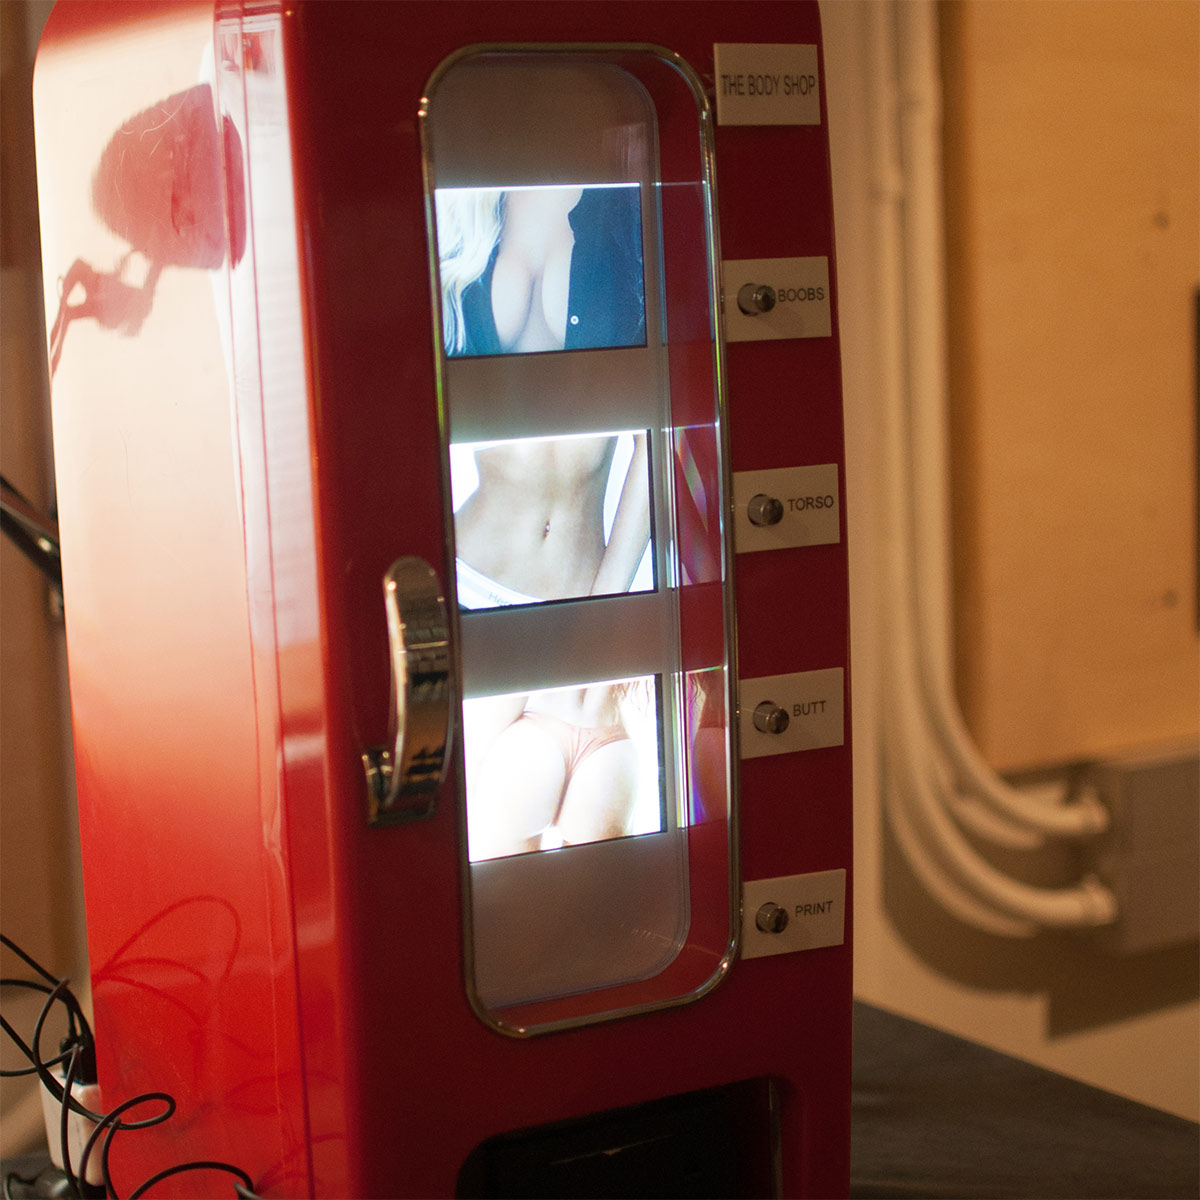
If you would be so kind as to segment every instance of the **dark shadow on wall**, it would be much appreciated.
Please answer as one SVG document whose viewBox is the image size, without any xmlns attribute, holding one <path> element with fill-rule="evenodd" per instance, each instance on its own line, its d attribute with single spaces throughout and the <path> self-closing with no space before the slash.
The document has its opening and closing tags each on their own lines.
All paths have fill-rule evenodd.
<svg viewBox="0 0 1200 1200">
<path fill-rule="evenodd" d="M 956 982 L 981 990 L 1047 993 L 1049 1003 L 1047 1037 L 1062 1037 L 1200 999 L 1200 957 L 1194 942 L 1137 955 L 1118 956 L 1096 946 L 1087 932 L 1045 932 L 1029 939 L 1008 939 L 975 930 L 951 915 L 932 898 L 912 872 L 885 817 L 882 860 L 884 908 L 899 936 L 931 969 Z"/>
</svg>

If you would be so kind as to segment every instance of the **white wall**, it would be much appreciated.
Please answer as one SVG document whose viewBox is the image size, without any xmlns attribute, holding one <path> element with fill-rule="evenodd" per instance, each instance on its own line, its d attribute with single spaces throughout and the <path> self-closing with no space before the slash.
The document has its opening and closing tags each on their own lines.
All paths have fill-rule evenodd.
<svg viewBox="0 0 1200 1200">
<path fill-rule="evenodd" d="M 887 701 L 881 682 L 881 612 L 890 599 L 877 587 L 881 546 L 880 445 L 877 412 L 889 335 L 879 298 L 877 265 L 883 252 L 876 233 L 875 206 L 893 193 L 898 181 L 871 167 L 880 129 L 874 116 L 894 40 L 894 0 L 822 0 L 825 69 L 834 175 L 840 318 L 846 411 L 856 789 L 856 993 L 864 1000 L 935 1025 L 1103 1088 L 1193 1119 L 1200 1119 L 1200 1006 L 1196 998 L 1195 944 L 1132 959 L 1114 958 L 1092 949 L 1082 935 L 1060 934 L 1014 942 L 969 930 L 940 910 L 913 879 L 885 829 L 880 739 L 881 714 Z"/>
</svg>

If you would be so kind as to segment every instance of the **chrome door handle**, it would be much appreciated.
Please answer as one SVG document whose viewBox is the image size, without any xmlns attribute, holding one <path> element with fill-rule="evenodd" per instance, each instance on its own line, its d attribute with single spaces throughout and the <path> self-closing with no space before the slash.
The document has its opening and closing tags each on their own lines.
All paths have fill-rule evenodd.
<svg viewBox="0 0 1200 1200">
<path fill-rule="evenodd" d="M 390 746 L 367 749 L 362 756 L 368 790 L 369 824 L 390 824 L 432 816 L 436 806 L 436 792 L 444 777 L 450 744 L 453 715 L 454 680 L 446 607 L 437 575 L 425 560 L 409 556 L 398 559 L 385 574 L 383 584 L 392 673 L 392 704 Z"/>
</svg>

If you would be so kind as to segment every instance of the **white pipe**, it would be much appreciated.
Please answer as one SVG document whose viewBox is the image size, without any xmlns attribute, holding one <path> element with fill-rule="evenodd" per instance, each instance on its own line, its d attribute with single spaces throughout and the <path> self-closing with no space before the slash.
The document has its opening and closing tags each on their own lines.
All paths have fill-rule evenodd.
<svg viewBox="0 0 1200 1200">
<path fill-rule="evenodd" d="M 947 402 L 942 181 L 940 81 L 935 9 L 923 2 L 896 5 L 902 78 L 898 109 L 907 202 L 903 205 L 904 311 L 907 333 L 912 464 L 911 482 L 915 508 L 913 528 L 919 597 L 918 624 L 920 676 L 933 732 L 960 776 L 959 783 L 1012 822 L 1059 837 L 1086 837 L 1103 831 L 1108 823 L 1108 811 L 1092 796 L 1071 804 L 1049 804 L 1006 784 L 984 760 L 966 728 L 953 693 L 950 646 L 951 610 Z"/>
<path fill-rule="evenodd" d="M 871 125 L 873 138 L 872 189 L 877 226 L 875 242 L 880 289 L 878 293 L 882 317 L 878 329 L 881 363 L 883 436 L 884 526 L 881 541 L 886 566 L 885 612 L 894 626 L 898 613 L 918 604 L 920 598 L 911 594 L 913 579 L 909 561 L 915 534 L 910 513 L 910 496 L 903 465 L 907 458 L 904 431 L 904 397 L 909 376 L 907 357 L 912 338 L 906 338 L 902 294 L 904 233 L 901 222 L 906 177 L 901 169 L 899 140 L 894 118 L 899 97 L 890 85 L 895 69 L 887 52 L 892 42 L 891 9 L 877 4 L 871 10 L 872 79 L 876 82 Z M 1000 815 L 972 822 L 975 833 L 1010 849 L 1036 849 L 1044 841 L 1037 833 Z M 893 671 L 891 685 L 883 691 L 888 704 L 924 706 L 918 685 L 900 687 L 900 676 Z M 895 653 L 895 635 L 885 639 L 884 654 Z M 969 808 L 967 820 L 977 815 L 977 808 Z M 926 753 L 937 753 L 931 744 Z M 923 729 L 922 742 L 929 741 Z"/>
<path fill-rule="evenodd" d="M 929 844 L 947 870 L 960 884 L 1004 914 L 1032 921 L 1049 928 L 1071 928 L 1103 926 L 1115 922 L 1118 912 L 1114 894 L 1095 877 L 1089 875 L 1074 886 L 1053 889 L 1038 887 L 1020 882 L 1001 872 L 975 851 L 928 789 L 918 788 L 911 794 L 912 810 L 927 833 Z"/>
<path fill-rule="evenodd" d="M 939 757 L 922 752 L 925 746 L 920 709 L 915 704 L 895 703 L 889 707 L 887 739 L 890 778 L 895 786 L 889 794 L 888 813 L 899 842 L 916 875 L 951 912 L 984 931 L 1013 936 L 1028 936 L 1039 927 L 1083 927 L 1107 924 L 1116 918 L 1116 904 L 1110 892 L 1092 878 L 1065 888 L 1041 888 L 1014 880 L 988 862 L 962 835 L 944 806 L 945 788 L 935 776 L 942 765 Z M 904 679 L 915 671 L 915 644 L 908 630 L 894 627 L 892 669 L 888 690 L 892 695 L 906 691 Z M 896 627 L 908 623 L 900 611 L 894 613 Z"/>
<path fill-rule="evenodd" d="M 1007 815 L 980 801 L 974 793 L 962 791 L 952 762 L 933 733 L 927 720 L 914 729 L 910 736 L 919 739 L 919 756 L 930 763 L 930 783 L 959 824 L 985 842 L 1005 849 L 1029 852 L 1043 849 L 1050 839 L 1045 831 L 1010 820 Z M 892 702 L 916 711 L 927 711 L 926 700 L 918 678 L 920 667 L 914 664 L 910 674 L 897 675 Z M 911 628 L 897 634 L 907 644 L 916 643 L 917 639 Z M 900 653 L 895 646 L 891 653 Z"/>
<path fill-rule="evenodd" d="M 890 698 L 885 714 L 885 809 L 892 832 L 913 873 L 929 894 L 954 916 L 968 925 L 997 936 L 1027 938 L 1039 932 L 1037 923 L 997 912 L 994 907 L 980 900 L 976 889 L 965 887 L 941 867 L 936 852 L 931 852 L 911 811 L 915 793 L 945 794 L 937 775 L 944 766 L 930 748 L 918 718 L 919 708 L 911 694 L 911 682 L 902 678 L 907 657 L 891 651 L 883 689 Z M 907 622 L 898 605 L 884 629 L 888 644 L 909 643 L 908 634 L 897 626 Z"/>
<path fill-rule="evenodd" d="M 894 701 L 888 707 L 887 742 L 889 765 L 897 767 L 894 790 L 889 793 L 889 813 L 915 872 L 926 882 L 939 878 L 934 894 L 944 901 L 947 891 L 956 890 L 991 912 L 1016 921 L 1046 927 L 1085 927 L 1108 924 L 1116 918 L 1116 904 L 1110 892 L 1092 878 L 1065 888 L 1041 888 L 1012 879 L 994 866 L 971 845 L 947 812 L 944 788 L 935 776 L 943 760 L 929 749 L 922 707 L 911 700 L 912 682 L 918 671 L 919 649 L 911 630 L 912 618 L 907 605 L 892 608 L 888 641 L 891 664 L 887 691 Z M 894 575 L 902 558 L 895 545 L 889 548 L 890 575 Z M 970 923 L 994 933 L 994 923 L 975 917 Z M 887 421 L 887 440 L 894 445 L 895 420 Z M 1027 936 L 1026 930 L 1009 929 L 1008 936 Z M 965 917 L 961 902 L 951 910 Z"/>
<path fill-rule="evenodd" d="M 954 881 L 975 898 L 1005 916 L 1053 928 L 1088 927 L 1110 924 L 1118 914 L 1112 893 L 1095 879 L 1086 878 L 1077 885 L 1059 888 L 1043 888 L 1021 882 L 1000 871 L 972 846 L 951 818 L 935 788 L 918 776 L 911 787 L 899 789 L 916 834 L 932 857 Z M 922 714 L 910 706 L 897 705 L 891 710 L 897 727 L 894 740 L 901 748 L 919 743 Z M 908 636 L 897 637 L 899 672 L 914 672 L 916 646 Z"/>
<path fill-rule="evenodd" d="M 1109 826 L 1109 810 L 1090 792 L 1083 792 L 1073 798 L 1068 789 L 1058 789 L 1054 800 L 1047 804 L 1043 791 L 1029 794 L 1004 782 L 983 759 L 966 729 L 959 709 L 941 693 L 930 696 L 929 715 L 945 751 L 959 773 L 959 784 L 998 812 L 1018 823 L 1053 836 L 1065 838 L 1086 838 L 1102 832 Z"/>
<path fill-rule="evenodd" d="M 873 10 L 873 77 L 881 83 L 874 114 L 876 203 L 882 307 L 883 427 L 886 527 L 883 546 L 889 630 L 886 640 L 888 715 L 884 733 L 891 786 L 885 799 L 898 842 L 921 881 L 953 914 L 988 932 L 1028 937 L 1031 926 L 1074 927 L 1108 923 L 1117 916 L 1113 895 L 1092 878 L 1067 888 L 1040 888 L 1011 879 L 981 855 L 962 834 L 949 811 L 1007 845 L 1039 845 L 1045 832 L 1078 834 L 1081 822 L 1074 810 L 1051 809 L 1048 822 L 1038 802 L 1014 795 L 983 763 L 963 729 L 949 687 L 949 595 L 943 363 L 940 208 L 930 182 L 939 178 L 934 134 L 911 85 L 901 103 L 887 85 L 893 74 L 887 51 L 892 42 L 886 23 L 898 13 L 901 42 L 923 56 L 917 79 L 931 95 L 932 9 L 925 3 Z M 959 798 L 947 765 L 957 770 L 992 807 L 991 821 L 979 821 L 979 809 Z M 911 428 L 920 457 L 916 471 L 905 470 L 914 458 L 906 434 Z M 898 159 L 912 142 L 905 173 Z M 907 183 L 921 188 L 911 196 L 903 190 Z"/>
<path fill-rule="evenodd" d="M 888 822 L 898 845 L 914 875 L 933 899 L 961 922 L 996 936 L 1015 938 L 1032 938 L 1039 930 L 1038 924 L 1001 915 L 975 898 L 971 892 L 961 888 L 942 871 L 933 857 L 926 852 L 924 844 L 914 828 L 906 804 L 901 798 L 885 806 Z"/>
</svg>

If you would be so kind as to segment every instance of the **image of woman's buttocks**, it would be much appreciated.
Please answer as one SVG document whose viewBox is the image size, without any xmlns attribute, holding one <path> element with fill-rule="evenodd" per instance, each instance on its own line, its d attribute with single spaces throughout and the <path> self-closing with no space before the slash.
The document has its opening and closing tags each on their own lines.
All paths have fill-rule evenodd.
<svg viewBox="0 0 1200 1200">
<path fill-rule="evenodd" d="M 473 861 L 604 840 L 659 828 L 656 710 L 652 678 L 473 700 L 464 705 L 464 744 L 470 806 L 469 853 Z"/>
</svg>

